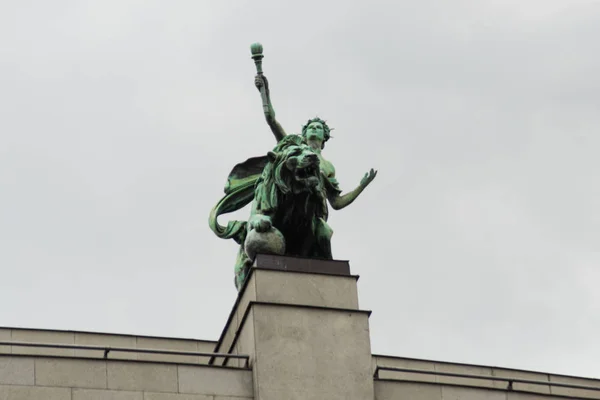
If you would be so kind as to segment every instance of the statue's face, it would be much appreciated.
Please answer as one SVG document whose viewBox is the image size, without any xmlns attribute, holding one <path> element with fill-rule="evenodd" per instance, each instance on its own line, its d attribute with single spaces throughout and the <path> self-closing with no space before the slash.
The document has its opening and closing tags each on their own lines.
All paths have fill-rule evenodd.
<svg viewBox="0 0 600 400">
<path fill-rule="evenodd" d="M 311 122 L 308 126 L 306 130 L 306 139 L 309 140 L 318 140 L 323 141 L 324 139 L 325 131 L 322 123 L 320 122 L 314 121 L 316 122 Z"/>
</svg>

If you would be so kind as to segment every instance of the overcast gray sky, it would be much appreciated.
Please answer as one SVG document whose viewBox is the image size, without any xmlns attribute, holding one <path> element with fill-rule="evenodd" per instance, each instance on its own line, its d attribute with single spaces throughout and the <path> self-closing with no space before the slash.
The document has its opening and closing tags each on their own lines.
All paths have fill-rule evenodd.
<svg viewBox="0 0 600 400">
<path fill-rule="evenodd" d="M 209 211 L 220 198 L 227 175 L 235 163 L 267 152 L 275 143 L 263 117 L 248 45 L 259 40 L 265 47 L 264 67 L 279 120 L 289 132 L 296 132 L 309 117 L 323 116 L 335 130 L 323 153 L 335 164 L 342 189 L 351 190 L 370 167 L 380 170 L 375 181 L 352 206 L 331 214 L 334 258 L 348 259 L 359 280 L 360 307 L 374 310 L 371 319 L 372 348 L 375 353 L 492 365 L 600 377 L 600 210 L 600 135 L 600 2 L 591 0 L 316 1 L 80 0 L 3 0 L 0 7 L 0 325 L 217 339 L 234 301 L 233 264 L 237 248 L 234 242 L 218 239 L 206 225 Z"/>
</svg>

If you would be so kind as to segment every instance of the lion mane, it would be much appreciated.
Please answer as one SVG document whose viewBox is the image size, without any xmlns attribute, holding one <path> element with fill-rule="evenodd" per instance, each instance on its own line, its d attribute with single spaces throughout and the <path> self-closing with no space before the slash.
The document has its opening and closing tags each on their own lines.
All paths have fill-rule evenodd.
<svg viewBox="0 0 600 400">
<path fill-rule="evenodd" d="M 327 207 L 325 202 L 323 187 L 320 177 L 320 172 L 318 173 L 320 181 L 318 185 L 309 189 L 295 181 L 293 173 L 286 164 L 291 158 L 298 157 L 307 152 L 314 153 L 300 135 L 288 135 L 281 140 L 269 155 L 269 160 L 256 184 L 254 201 L 256 202 L 256 210 L 265 214 L 281 213 L 281 208 L 288 208 L 297 198 L 301 198 L 304 207 L 302 211 L 307 212 L 311 202 L 317 200 L 316 207 L 313 211 L 315 216 L 324 217 L 327 213 Z M 286 211 L 300 211 L 296 208 Z M 307 196 L 297 192 L 306 192 Z"/>
<path fill-rule="evenodd" d="M 225 195 L 211 211 L 209 218 L 209 226 L 219 238 L 234 239 L 240 246 L 235 266 L 235 284 L 239 291 L 253 262 L 245 252 L 244 244 L 256 218 L 261 216 L 270 220 L 270 225 L 278 230 L 285 240 L 285 254 L 293 256 L 331 258 L 329 241 L 331 232 L 326 224 L 328 213 L 326 198 L 326 189 L 337 188 L 320 172 L 318 156 L 306 143 L 301 135 L 287 135 L 264 157 L 256 157 L 236 165 L 230 174 L 225 189 Z M 220 215 L 238 210 L 252 202 L 252 211 L 249 219 L 229 221 L 226 226 L 219 225 L 217 218 Z"/>
</svg>

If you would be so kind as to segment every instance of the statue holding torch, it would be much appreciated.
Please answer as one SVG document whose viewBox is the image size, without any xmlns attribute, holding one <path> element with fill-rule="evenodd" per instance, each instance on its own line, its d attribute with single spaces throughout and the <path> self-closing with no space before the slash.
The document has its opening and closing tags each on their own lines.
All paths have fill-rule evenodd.
<svg viewBox="0 0 600 400">
<path fill-rule="evenodd" d="M 319 118 L 310 119 L 302 128 L 301 134 L 288 135 L 276 119 L 270 96 L 268 82 L 262 71 L 263 47 L 258 43 L 251 45 L 251 52 L 256 68 L 255 85 L 260 92 L 265 119 L 277 141 L 276 146 L 264 156 L 251 158 L 235 166 L 229 175 L 225 188 L 225 195 L 212 210 L 209 219 L 209 226 L 219 238 L 234 239 L 240 246 L 235 266 L 235 284 L 239 291 L 246 278 L 255 256 L 259 253 L 288 255 L 309 258 L 333 259 L 330 242 L 333 232 L 328 223 L 328 203 L 336 211 L 350 205 L 376 177 L 377 171 L 372 169 L 364 175 L 357 188 L 343 195 L 337 182 L 334 165 L 322 156 L 325 143 L 330 139 L 330 129 L 326 122 Z M 251 217 L 246 221 L 229 221 L 226 226 L 219 225 L 217 216 L 238 210 L 252 202 Z"/>
</svg>

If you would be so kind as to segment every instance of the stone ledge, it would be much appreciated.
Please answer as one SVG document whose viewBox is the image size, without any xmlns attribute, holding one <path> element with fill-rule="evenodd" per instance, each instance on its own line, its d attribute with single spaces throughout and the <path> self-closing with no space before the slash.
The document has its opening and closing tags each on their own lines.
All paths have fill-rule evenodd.
<svg viewBox="0 0 600 400">
<path fill-rule="evenodd" d="M 0 359 L 4 358 L 25 359 L 36 359 L 45 359 L 68 360 L 91 361 L 114 362 L 132 363 L 141 364 L 152 364 L 181 365 L 202 368 L 221 368 L 237 370 L 248 370 L 249 368 L 242 367 L 224 366 L 218 365 L 200 364 L 184 362 L 170 361 L 143 360 L 133 359 L 110 359 L 112 358 L 105 359 L 102 357 L 93 358 L 89 357 L 75 356 L 49 355 L 21 354 L 8 354 L 0 353 Z M 218 356 L 215 358 L 223 358 L 226 356 Z"/>
<path fill-rule="evenodd" d="M 86 334 L 102 336 L 122 337 L 139 338 L 162 339 L 168 339 L 180 341 L 193 341 L 211 344 L 210 343 L 216 344 L 216 341 L 190 338 L 176 338 L 164 336 L 143 335 L 137 334 L 114 333 L 106 332 L 99 332 L 80 330 L 66 330 L 56 329 L 34 328 L 0 326 L 0 332 L 5 331 L 11 331 L 16 332 L 25 331 L 29 331 L 52 334 L 53 333 L 82 334 Z"/>
<path fill-rule="evenodd" d="M 516 396 L 521 395 L 536 396 L 535 399 L 539 399 L 548 397 L 555 399 L 574 399 L 573 395 L 565 395 L 539 391 L 522 389 L 514 386 L 512 390 L 505 388 L 482 386 L 454 383 L 450 383 L 428 382 L 416 380 L 392 379 L 379 379 L 375 378 L 374 381 L 376 389 L 377 390 L 377 383 L 396 385 L 399 387 L 403 385 L 408 387 L 413 386 L 419 386 L 420 388 L 435 387 L 439 387 L 442 394 L 445 388 L 456 389 L 464 388 L 471 391 L 473 390 L 484 391 L 491 393 L 501 393 L 509 396 L 513 394 Z M 579 393 L 577 398 L 582 399 L 600 399 L 600 391 L 592 393 L 588 392 L 587 394 Z M 430 400 L 438 400 L 435 398 L 431 397 Z M 441 396 L 439 400 L 444 399 Z M 484 399 L 489 397 L 480 397 Z M 451 390 L 446 389 L 447 392 Z M 453 397 L 450 398 L 459 398 Z"/>
<path fill-rule="evenodd" d="M 348 276 L 350 275 L 350 269 L 349 262 L 344 260 L 331 260 L 308 258 L 303 258 L 287 256 L 272 255 L 258 254 L 254 262 L 253 267 L 265 269 L 295 272 L 302 272 L 314 274 L 322 274 Z"/>
<path fill-rule="evenodd" d="M 569 396 L 585 398 L 600 398 L 600 391 L 594 391 L 587 389 L 552 386 L 553 383 L 584 386 L 600 389 L 600 379 L 573 376 L 536 371 L 485 365 L 453 362 L 376 354 L 372 355 L 373 372 L 378 367 L 393 367 L 442 372 L 449 372 L 461 374 L 470 374 L 483 377 L 498 378 L 506 378 L 507 381 L 495 381 L 483 379 L 475 379 L 437 375 L 425 375 L 421 374 L 395 371 L 380 371 L 379 379 L 399 382 L 404 381 L 446 383 L 477 387 L 491 387 L 499 389 L 507 389 L 508 380 L 529 380 L 539 382 L 539 384 L 514 382 L 513 389 L 542 395 L 549 394 L 557 396 Z"/>
</svg>

